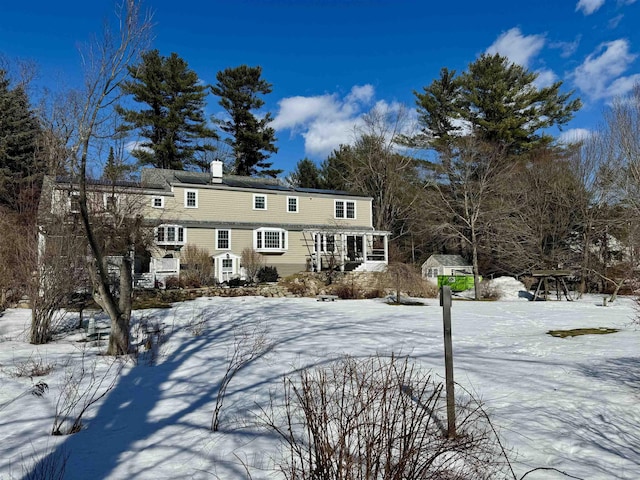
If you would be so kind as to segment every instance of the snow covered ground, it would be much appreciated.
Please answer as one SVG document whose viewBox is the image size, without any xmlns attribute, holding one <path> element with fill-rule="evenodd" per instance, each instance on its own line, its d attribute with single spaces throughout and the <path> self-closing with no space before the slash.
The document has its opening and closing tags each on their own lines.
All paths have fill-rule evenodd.
<svg viewBox="0 0 640 480">
<path fill-rule="evenodd" d="M 310 299 L 239 298 L 204 298 L 177 304 L 172 309 L 136 311 L 136 319 L 165 322 L 166 338 L 154 359 L 148 353 L 125 365 L 114 388 L 88 412 L 81 432 L 68 436 L 50 436 L 56 402 L 66 377 L 83 358 L 89 372 L 94 364 L 99 378 L 112 360 L 96 355 L 104 348 L 80 341 L 84 334 L 78 332 L 37 348 L 27 343 L 29 310 L 8 310 L 0 319 L 0 479 L 23 478 L 25 469 L 39 457 L 68 455 L 65 479 L 93 479 L 246 478 L 244 463 L 254 478 L 281 478 L 273 469 L 279 450 L 277 439 L 256 422 L 260 409 L 281 386 L 282 375 L 304 367 L 321 365 L 346 353 L 355 356 L 395 353 L 405 355 L 444 377 L 441 307 L 435 299 L 427 300 L 427 306 L 390 306 L 379 300 L 320 302 Z M 636 313 L 631 298 L 622 298 L 604 308 L 601 297 L 588 297 L 579 301 L 527 302 L 516 284 L 507 280 L 501 285 L 503 299 L 493 302 L 454 301 L 452 311 L 456 382 L 482 399 L 511 452 L 518 477 L 532 467 L 554 467 L 582 479 L 640 479 L 640 331 L 631 322 Z M 218 433 L 209 431 L 218 383 L 224 374 L 237 329 L 265 331 L 274 348 L 251 363 L 234 378 L 229 387 Z M 558 338 L 545 334 L 549 329 L 607 327 L 620 328 L 619 333 Z M 15 377 L 19 367 L 40 362 L 54 367 L 45 377 Z M 569 478 L 552 471 L 539 471 L 525 477 L 529 480 Z M 25 394 L 40 379 L 50 388 L 42 397 Z"/>
</svg>

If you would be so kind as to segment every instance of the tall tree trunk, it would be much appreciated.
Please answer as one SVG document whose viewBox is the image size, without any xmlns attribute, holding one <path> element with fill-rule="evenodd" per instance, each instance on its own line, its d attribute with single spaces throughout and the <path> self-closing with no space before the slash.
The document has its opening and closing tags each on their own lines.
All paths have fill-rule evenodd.
<svg viewBox="0 0 640 480">
<path fill-rule="evenodd" d="M 478 260 L 478 242 L 476 232 L 474 227 L 472 226 L 471 232 L 472 246 L 472 257 L 474 280 L 474 288 L 475 300 L 480 300 L 480 282 Z"/>
</svg>

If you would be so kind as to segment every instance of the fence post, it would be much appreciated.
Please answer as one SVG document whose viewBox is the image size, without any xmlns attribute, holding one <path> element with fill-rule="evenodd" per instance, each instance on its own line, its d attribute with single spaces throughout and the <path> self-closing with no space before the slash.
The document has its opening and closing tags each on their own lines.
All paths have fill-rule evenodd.
<svg viewBox="0 0 640 480">
<path fill-rule="evenodd" d="M 453 439 L 456 435 L 455 408 L 454 386 L 453 365 L 452 333 L 451 322 L 451 308 L 452 304 L 451 293 L 451 288 L 448 286 L 442 286 L 440 292 L 440 304 L 443 308 L 444 341 L 445 359 L 446 393 L 448 430 L 448 437 Z"/>
</svg>

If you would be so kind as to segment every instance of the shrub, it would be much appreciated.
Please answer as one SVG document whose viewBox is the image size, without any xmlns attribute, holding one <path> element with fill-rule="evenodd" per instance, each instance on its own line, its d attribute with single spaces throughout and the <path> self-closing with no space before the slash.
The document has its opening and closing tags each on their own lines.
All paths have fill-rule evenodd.
<svg viewBox="0 0 640 480">
<path fill-rule="evenodd" d="M 267 424 L 282 440 L 286 454 L 280 466 L 285 477 L 294 480 L 318 478 L 385 480 L 400 479 L 481 479 L 506 478 L 507 471 L 500 442 L 480 405 L 471 399 L 456 405 L 458 415 L 457 436 L 449 439 L 445 419 L 441 418 L 445 402 L 443 385 L 405 359 L 378 356 L 359 360 L 347 356 L 327 366 L 303 370 L 297 379 L 284 378 L 284 410 L 274 402 L 265 419 Z"/>
<path fill-rule="evenodd" d="M 402 294 L 424 298 L 434 298 L 438 296 L 438 290 L 437 285 L 421 277 L 421 273 L 417 268 L 411 265 L 400 263 L 395 263 L 390 265 L 385 273 L 379 277 L 379 283 L 378 288 L 392 291 L 397 295 L 398 290 Z"/>
<path fill-rule="evenodd" d="M 334 286 L 333 293 L 342 299 L 356 299 L 360 298 L 360 293 L 357 287 L 353 283 L 349 284 L 341 284 Z"/>
<path fill-rule="evenodd" d="M 181 281 L 185 287 L 197 288 L 204 286 L 211 285 L 213 281 L 212 269 L 213 265 L 209 254 L 206 250 L 191 244 L 187 244 L 183 249 L 181 253 Z"/>
<path fill-rule="evenodd" d="M 479 286 L 480 288 L 480 297 L 485 300 L 496 300 L 500 299 L 501 295 L 500 290 L 496 287 L 494 283 L 489 280 L 485 281 L 482 281 Z"/>
<path fill-rule="evenodd" d="M 165 288 L 169 290 L 172 289 L 178 289 L 180 286 L 180 279 L 176 276 L 171 276 L 166 278 L 165 279 Z"/>
<path fill-rule="evenodd" d="M 240 264 L 244 268 L 247 278 L 250 283 L 255 282 L 258 274 L 263 265 L 263 259 L 262 255 L 252 248 L 244 248 L 241 254 Z"/>
<path fill-rule="evenodd" d="M 45 361 L 40 355 L 36 353 L 35 358 L 33 354 L 26 360 L 21 362 L 17 362 L 12 373 L 14 377 L 29 377 L 29 378 L 41 376 L 46 376 L 54 370 L 56 364 Z"/>
<path fill-rule="evenodd" d="M 364 293 L 363 297 L 366 299 L 370 299 L 381 298 L 385 297 L 385 291 L 378 288 L 374 289 L 368 290 Z"/>
<path fill-rule="evenodd" d="M 228 281 L 228 285 L 231 287 L 243 287 L 247 285 L 248 283 L 247 281 L 240 278 L 233 278 Z"/>
<path fill-rule="evenodd" d="M 259 283 L 274 282 L 278 280 L 279 277 L 276 266 L 263 266 L 257 273 L 257 279 Z"/>
</svg>

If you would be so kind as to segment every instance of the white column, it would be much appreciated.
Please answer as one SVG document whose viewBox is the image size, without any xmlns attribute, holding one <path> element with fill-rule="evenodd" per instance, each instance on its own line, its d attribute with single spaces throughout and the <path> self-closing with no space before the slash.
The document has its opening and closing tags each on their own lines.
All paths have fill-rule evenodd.
<svg viewBox="0 0 640 480">
<path fill-rule="evenodd" d="M 364 234 L 362 237 L 362 251 L 363 263 L 365 263 L 366 265 L 367 259 L 367 240 L 368 234 Z"/>
<path fill-rule="evenodd" d="M 388 265 L 388 235 L 385 234 L 383 238 L 384 252 L 384 260 Z"/>
<path fill-rule="evenodd" d="M 322 234 L 320 233 L 316 233 L 316 265 L 316 272 L 320 272 L 322 268 L 321 263 L 321 258 L 322 238 Z"/>
<path fill-rule="evenodd" d="M 344 233 L 340 234 L 340 254 L 341 260 L 340 269 L 343 273 L 344 272 L 346 259 L 346 236 Z"/>
</svg>

